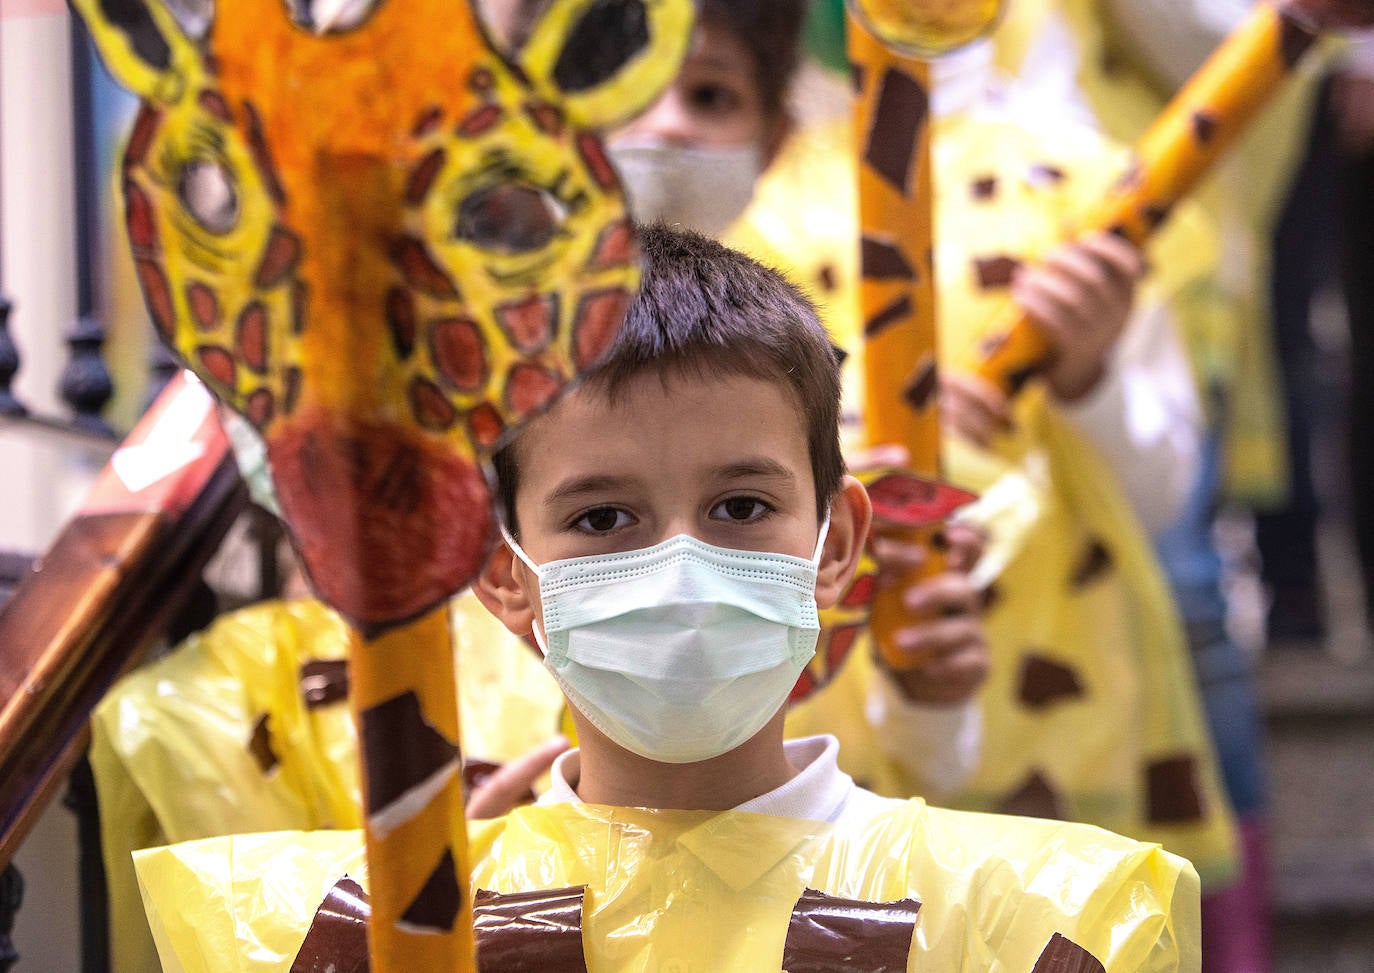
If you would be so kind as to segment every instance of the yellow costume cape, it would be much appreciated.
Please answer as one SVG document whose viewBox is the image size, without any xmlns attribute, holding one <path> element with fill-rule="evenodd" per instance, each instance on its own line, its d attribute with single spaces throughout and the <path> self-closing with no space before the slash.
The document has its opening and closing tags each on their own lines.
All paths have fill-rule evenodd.
<svg viewBox="0 0 1374 973">
<path fill-rule="evenodd" d="M 470 827 L 475 887 L 506 893 L 586 885 L 582 939 L 588 969 L 596 973 L 643 971 L 765 971 L 781 969 L 792 909 L 806 888 L 865 902 L 920 901 L 905 969 L 1031 973 L 1033 968 L 1145 973 L 1199 970 L 1198 879 L 1188 863 L 1155 848 L 1084 826 L 952 812 L 900 801 L 865 826 L 849 828 L 736 812 L 663 812 L 578 805 L 532 807 Z M 138 853 L 138 872 L 163 965 L 167 973 L 265 973 L 288 970 L 323 895 L 345 874 L 367 885 L 360 836 L 355 831 L 256 835 L 211 839 Z M 1052 941 L 1076 943 L 1078 965 L 1035 965 Z M 853 969 L 873 953 L 860 948 Z M 1080 952 L 1085 949 L 1103 965 L 1095 967 Z"/>
</svg>

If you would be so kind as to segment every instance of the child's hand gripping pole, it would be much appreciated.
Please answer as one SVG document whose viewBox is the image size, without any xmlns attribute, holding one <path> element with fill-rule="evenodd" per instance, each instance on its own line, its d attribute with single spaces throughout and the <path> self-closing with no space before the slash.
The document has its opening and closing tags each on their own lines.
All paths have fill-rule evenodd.
<svg viewBox="0 0 1374 973">
<path fill-rule="evenodd" d="M 1095 212 L 1086 220 L 1085 231 L 1111 231 L 1140 247 L 1239 136 L 1293 70 L 1321 31 L 1374 24 L 1374 3 L 1369 0 L 1294 0 L 1284 3 L 1261 2 L 1183 88 L 1136 145 L 1134 163 Z M 971 369 L 1011 397 L 1051 362 L 1055 350 L 1031 317 L 1014 308 L 993 327 L 975 350 Z"/>
<path fill-rule="evenodd" d="M 933 198 L 930 147 L 930 73 L 928 64 L 886 46 L 852 15 L 847 24 L 848 54 L 855 71 L 855 146 L 858 157 L 861 240 L 861 310 L 864 323 L 865 423 L 870 444 L 900 444 L 908 450 L 911 468 L 937 494 L 940 471 L 940 442 L 933 250 Z M 930 517 L 932 497 L 904 496 L 886 505 L 895 516 L 875 520 L 888 538 L 925 548 L 930 554 L 918 567 L 883 575 L 890 580 L 877 588 L 870 625 L 882 660 L 895 671 L 915 668 L 925 660 L 899 650 L 894 634 L 913 620 L 901 601 L 904 591 L 920 580 L 940 574 L 946 566 L 936 541 L 949 509 Z"/>
</svg>

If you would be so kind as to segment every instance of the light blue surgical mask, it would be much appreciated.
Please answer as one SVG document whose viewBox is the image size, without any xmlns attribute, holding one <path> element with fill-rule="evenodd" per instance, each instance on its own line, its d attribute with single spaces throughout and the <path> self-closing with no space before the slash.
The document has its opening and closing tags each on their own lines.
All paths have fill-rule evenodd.
<svg viewBox="0 0 1374 973">
<path fill-rule="evenodd" d="M 830 522 L 826 517 L 812 559 L 717 547 L 683 534 L 642 550 L 567 559 L 536 565 L 507 533 L 507 545 L 538 576 L 543 616 L 534 633 L 549 668 L 572 703 L 592 724 L 621 747 L 658 762 L 683 763 L 705 760 L 735 749 L 756 734 L 780 709 L 814 651 L 820 629 L 815 598 L 818 563 Z"/>
</svg>

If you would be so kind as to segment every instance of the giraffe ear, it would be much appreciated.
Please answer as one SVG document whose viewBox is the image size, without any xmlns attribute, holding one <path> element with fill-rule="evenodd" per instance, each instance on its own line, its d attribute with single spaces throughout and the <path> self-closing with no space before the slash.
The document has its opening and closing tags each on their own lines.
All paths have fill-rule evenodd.
<svg viewBox="0 0 1374 973">
<path fill-rule="evenodd" d="M 200 55 L 193 38 L 204 34 L 213 16 L 213 0 L 70 0 L 85 22 L 104 62 L 117 81 L 136 95 L 156 103 L 166 104 L 178 100 L 186 87 L 188 74 L 199 69 Z"/>
<path fill-rule="evenodd" d="M 647 108 L 675 78 L 688 47 L 694 13 L 693 0 L 570 0 L 547 5 L 517 54 L 516 61 L 537 87 L 551 88 L 571 120 L 581 127 L 606 128 L 624 123 Z"/>
</svg>

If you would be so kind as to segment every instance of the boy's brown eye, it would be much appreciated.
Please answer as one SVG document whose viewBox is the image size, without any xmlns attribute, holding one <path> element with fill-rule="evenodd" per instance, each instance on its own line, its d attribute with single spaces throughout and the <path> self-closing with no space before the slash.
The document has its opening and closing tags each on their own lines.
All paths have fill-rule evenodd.
<svg viewBox="0 0 1374 973">
<path fill-rule="evenodd" d="M 734 497 L 722 502 L 723 511 L 729 520 L 746 521 L 754 519 L 762 513 L 765 508 L 759 500 L 749 497 Z"/>
<path fill-rule="evenodd" d="M 583 521 L 590 530 L 598 532 L 608 532 L 616 527 L 619 519 L 619 512 L 613 508 L 599 508 L 585 513 Z"/>
</svg>

